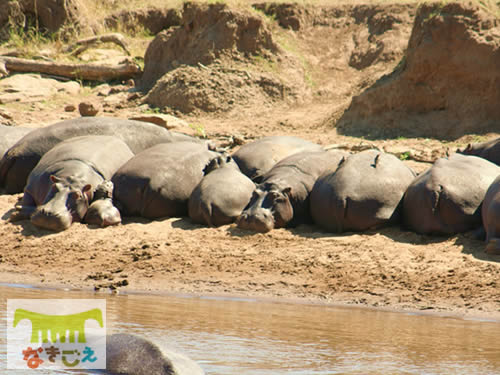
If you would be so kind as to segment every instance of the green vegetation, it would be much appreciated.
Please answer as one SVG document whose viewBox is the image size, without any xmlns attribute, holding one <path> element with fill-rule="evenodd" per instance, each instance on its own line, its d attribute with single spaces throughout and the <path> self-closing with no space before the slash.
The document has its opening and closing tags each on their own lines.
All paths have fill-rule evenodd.
<svg viewBox="0 0 500 375">
<path fill-rule="evenodd" d="M 205 130 L 205 127 L 201 124 L 189 124 L 189 127 L 195 131 L 195 136 L 198 136 L 196 137 L 206 139 L 207 137 Z"/>
</svg>

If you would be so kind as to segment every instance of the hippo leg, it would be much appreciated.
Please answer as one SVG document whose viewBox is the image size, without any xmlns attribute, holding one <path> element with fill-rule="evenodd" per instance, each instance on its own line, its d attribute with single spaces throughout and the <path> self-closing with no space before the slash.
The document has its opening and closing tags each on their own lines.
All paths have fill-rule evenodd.
<svg viewBox="0 0 500 375">
<path fill-rule="evenodd" d="M 32 196 L 27 192 L 25 192 L 21 201 L 15 206 L 16 212 L 13 213 L 10 218 L 10 221 L 13 222 L 24 220 L 28 220 L 36 209 L 37 207 L 35 202 Z"/>
<path fill-rule="evenodd" d="M 500 238 L 491 238 L 487 243 L 485 250 L 486 253 L 496 255 L 500 255 Z"/>
</svg>

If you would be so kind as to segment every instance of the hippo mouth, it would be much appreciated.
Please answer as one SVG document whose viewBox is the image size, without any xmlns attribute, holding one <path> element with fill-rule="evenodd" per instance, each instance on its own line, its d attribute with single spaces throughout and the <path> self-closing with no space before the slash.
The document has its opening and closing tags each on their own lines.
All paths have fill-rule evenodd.
<svg viewBox="0 0 500 375">
<path fill-rule="evenodd" d="M 43 209 L 38 209 L 40 210 L 35 211 L 31 217 L 31 221 L 35 226 L 53 231 L 62 231 L 68 229 L 71 225 L 73 221 L 72 215 L 68 212 L 61 214 L 54 213 Z"/>
<path fill-rule="evenodd" d="M 266 233 L 274 229 L 274 221 L 273 219 L 266 216 L 260 217 L 261 216 L 250 215 L 244 212 L 237 218 L 236 223 L 239 228 L 261 233 Z"/>
</svg>

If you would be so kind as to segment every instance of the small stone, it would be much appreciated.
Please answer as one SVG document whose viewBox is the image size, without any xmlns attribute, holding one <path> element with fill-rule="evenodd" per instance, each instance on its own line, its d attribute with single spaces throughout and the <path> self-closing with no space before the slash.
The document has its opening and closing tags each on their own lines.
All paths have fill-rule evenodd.
<svg viewBox="0 0 500 375">
<path fill-rule="evenodd" d="M 76 111 L 76 106 L 72 104 L 68 105 L 67 105 L 64 107 L 64 111 L 67 112 L 72 112 Z"/>
<path fill-rule="evenodd" d="M 80 112 L 81 116 L 96 116 L 100 109 L 98 106 L 92 103 L 88 102 L 81 102 L 78 107 Z"/>
<path fill-rule="evenodd" d="M 132 120 L 147 122 L 153 123 L 159 126 L 163 127 L 167 129 L 182 128 L 186 128 L 189 126 L 187 122 L 176 117 L 172 115 L 164 114 L 144 114 L 140 115 L 137 115 L 130 118 Z"/>
</svg>

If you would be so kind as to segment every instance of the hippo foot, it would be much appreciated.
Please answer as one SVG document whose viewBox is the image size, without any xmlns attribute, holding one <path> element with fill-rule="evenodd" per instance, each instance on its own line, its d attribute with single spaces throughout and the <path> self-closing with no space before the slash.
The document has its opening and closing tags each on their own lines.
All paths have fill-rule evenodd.
<svg viewBox="0 0 500 375">
<path fill-rule="evenodd" d="M 29 220 L 31 216 L 35 209 L 35 207 L 31 208 L 21 207 L 17 207 L 16 205 L 16 211 L 12 213 L 8 220 L 11 222 L 16 222 L 24 220 Z"/>
<path fill-rule="evenodd" d="M 500 255 L 500 238 L 493 238 L 487 243 L 485 251 L 486 253 L 494 255 Z"/>
</svg>

